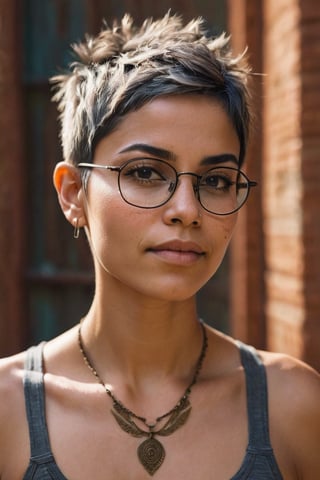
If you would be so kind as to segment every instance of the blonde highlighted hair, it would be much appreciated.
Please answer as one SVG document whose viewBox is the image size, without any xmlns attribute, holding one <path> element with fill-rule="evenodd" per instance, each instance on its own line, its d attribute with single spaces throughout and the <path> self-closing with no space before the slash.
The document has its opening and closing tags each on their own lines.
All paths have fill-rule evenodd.
<svg viewBox="0 0 320 480">
<path fill-rule="evenodd" d="M 247 87 L 247 81 L 249 70 L 243 56 L 233 57 L 229 48 L 229 39 L 223 34 L 217 37 L 207 36 L 203 19 L 196 19 L 184 25 L 180 16 L 168 14 L 156 21 L 148 18 L 139 29 L 135 26 L 131 17 L 127 14 L 110 28 L 106 26 L 96 37 L 87 36 L 84 42 L 72 46 L 77 58 L 70 66 L 69 71 L 52 79 L 55 92 L 53 98 L 58 104 L 61 122 L 61 136 L 64 159 L 76 165 L 81 162 L 92 162 L 94 149 L 98 141 L 112 131 L 126 114 L 139 108 L 156 97 L 164 95 L 195 94 L 211 96 L 221 103 L 229 116 L 239 137 L 240 145 L 239 165 L 241 165 L 245 156 L 250 120 L 249 97 Z"/>
</svg>

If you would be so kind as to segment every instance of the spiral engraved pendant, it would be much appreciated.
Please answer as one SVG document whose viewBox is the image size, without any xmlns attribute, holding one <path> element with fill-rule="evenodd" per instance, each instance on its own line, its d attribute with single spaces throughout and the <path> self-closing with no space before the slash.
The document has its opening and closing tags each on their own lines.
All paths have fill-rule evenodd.
<svg viewBox="0 0 320 480">
<path fill-rule="evenodd" d="M 165 452 L 164 448 L 160 442 L 152 436 L 146 440 L 142 443 L 140 445 L 137 450 L 138 456 L 140 461 L 142 465 L 147 471 L 151 476 L 159 469 L 163 462 L 165 458 Z"/>
<path fill-rule="evenodd" d="M 158 430 L 154 431 L 155 425 L 147 425 L 150 431 L 148 432 L 142 429 L 133 421 L 131 412 L 126 409 L 118 402 L 114 402 L 111 412 L 122 430 L 136 438 L 147 437 L 145 441 L 141 443 L 137 450 L 139 461 L 149 474 L 152 475 L 160 468 L 165 458 L 165 450 L 163 446 L 158 440 L 154 438 L 154 435 L 161 436 L 166 436 L 170 435 L 183 425 L 188 419 L 191 409 L 191 405 L 187 396 L 184 396 L 171 413 L 169 418 L 163 427 Z"/>
</svg>

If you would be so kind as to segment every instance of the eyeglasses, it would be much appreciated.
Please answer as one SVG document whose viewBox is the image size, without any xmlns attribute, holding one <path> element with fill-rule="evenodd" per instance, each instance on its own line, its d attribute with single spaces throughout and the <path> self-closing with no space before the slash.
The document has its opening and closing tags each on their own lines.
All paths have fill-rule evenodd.
<svg viewBox="0 0 320 480">
<path fill-rule="evenodd" d="M 78 168 L 111 170 L 118 173 L 118 185 L 119 191 L 124 201 L 133 206 L 147 209 L 160 207 L 169 201 L 176 191 L 180 176 L 189 174 L 194 180 L 193 187 L 195 195 L 203 208 L 207 211 L 216 215 L 229 215 L 239 210 L 244 204 L 249 196 L 250 188 L 256 186 L 257 182 L 251 181 L 241 170 L 231 167 L 213 167 L 201 175 L 191 172 L 177 172 L 173 166 L 163 160 L 151 158 L 139 158 L 128 161 L 121 166 L 109 166 L 86 163 L 79 163 Z"/>
</svg>

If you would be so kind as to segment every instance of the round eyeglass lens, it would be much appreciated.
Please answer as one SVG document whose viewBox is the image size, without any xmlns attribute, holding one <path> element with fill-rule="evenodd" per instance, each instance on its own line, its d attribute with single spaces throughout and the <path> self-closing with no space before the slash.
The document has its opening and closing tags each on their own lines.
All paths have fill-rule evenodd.
<svg viewBox="0 0 320 480">
<path fill-rule="evenodd" d="M 163 161 L 154 159 L 146 159 L 145 158 L 130 161 L 122 167 L 119 177 L 119 189 L 124 200 L 130 204 L 146 208 L 154 208 L 162 205 L 167 202 L 174 192 L 177 176 L 175 169 L 169 164 Z"/>
<path fill-rule="evenodd" d="M 225 215 L 233 213 L 239 209 L 245 202 L 248 196 L 249 190 L 249 181 L 245 175 L 242 172 L 235 168 L 227 167 L 218 167 L 210 170 L 203 175 L 200 180 L 198 185 L 199 191 L 199 198 L 200 202 L 205 209 L 210 212 L 219 215 Z"/>
</svg>

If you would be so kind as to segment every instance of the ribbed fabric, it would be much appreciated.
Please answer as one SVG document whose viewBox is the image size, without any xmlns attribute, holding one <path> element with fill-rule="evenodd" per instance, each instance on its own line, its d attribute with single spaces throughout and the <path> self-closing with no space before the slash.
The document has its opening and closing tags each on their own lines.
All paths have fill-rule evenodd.
<svg viewBox="0 0 320 480">
<path fill-rule="evenodd" d="M 42 354 L 44 343 L 42 343 L 36 347 L 31 347 L 27 352 L 25 367 L 24 382 L 24 389 L 26 410 L 29 429 L 31 455 L 28 468 L 22 480 L 67 480 L 65 476 L 62 474 L 57 465 L 51 451 L 45 415 L 45 397 L 43 375 L 43 356 Z"/>
<path fill-rule="evenodd" d="M 241 467 L 237 474 L 233 476 L 231 480 L 283 480 L 282 476 L 276 461 L 270 441 L 269 430 L 268 401 L 267 381 L 265 368 L 255 349 L 240 342 L 238 342 L 242 364 L 245 372 L 246 380 L 247 402 L 249 440 L 246 454 Z"/>
<path fill-rule="evenodd" d="M 253 348 L 238 342 L 242 364 L 245 372 L 246 380 L 249 441 L 245 457 L 239 470 L 230 480 L 283 480 L 270 443 L 268 417 L 268 405 L 267 382 L 265 368 L 256 352 Z M 29 428 L 31 454 L 29 466 L 22 480 L 67 480 L 57 465 L 51 451 L 45 415 L 45 399 L 42 358 L 43 343 L 28 350 L 26 359 L 24 381 L 24 388 L 26 409 Z"/>
</svg>

